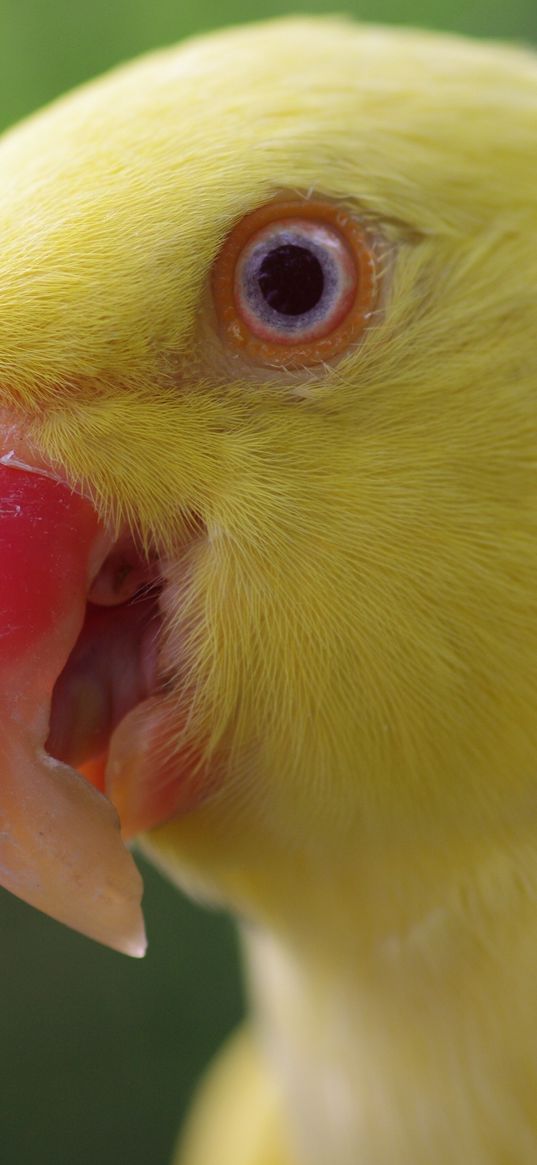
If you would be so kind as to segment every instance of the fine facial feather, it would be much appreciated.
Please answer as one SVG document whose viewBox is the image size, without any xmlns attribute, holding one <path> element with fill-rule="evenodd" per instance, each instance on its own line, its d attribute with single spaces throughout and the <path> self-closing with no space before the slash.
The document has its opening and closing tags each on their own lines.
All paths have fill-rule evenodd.
<svg viewBox="0 0 537 1165">
<path fill-rule="evenodd" d="M 226 775 L 210 804 L 152 835 L 150 850 L 176 875 L 274 928 L 292 948 L 322 966 L 304 1012 L 330 996 L 333 969 L 359 1041 L 360 1030 L 398 1115 L 409 1111 L 408 1087 L 426 1091 L 431 1047 L 412 1052 L 412 1018 L 430 995 L 431 1042 L 445 1042 L 428 1110 L 440 1112 L 446 1078 L 454 1085 L 444 1118 L 459 1113 L 458 1158 L 446 1132 L 437 1161 L 499 1162 L 471 1115 L 496 1109 L 503 1049 L 524 1047 L 527 1077 L 537 1066 L 523 1038 L 533 1005 L 516 984 L 531 979 L 533 906 L 537 885 L 534 833 L 537 715 L 535 395 L 537 382 L 535 285 L 537 73 L 534 56 L 521 50 L 411 32 L 296 19 L 196 40 L 122 69 L 45 111 L 3 139 L 0 184 L 0 378 L 4 399 L 32 418 L 34 441 L 75 480 L 88 483 L 103 513 L 130 524 L 170 556 L 193 512 L 208 533 L 194 545 L 168 618 L 168 659 L 183 674 L 189 717 L 180 742 L 204 739 Z M 365 339 L 332 366 L 293 372 L 252 367 L 221 348 L 211 304 L 209 271 L 233 223 L 280 191 L 320 194 L 350 207 L 382 241 L 385 292 Z M 458 1001 L 470 973 L 487 985 L 489 1062 L 477 1052 L 469 1099 L 449 1072 L 450 1032 L 458 1024 L 467 1040 L 475 1012 Z M 421 1163 L 428 1136 L 409 1117 L 397 1159 L 391 1134 L 378 1134 L 375 1162 Z M 524 1136 L 535 1151 L 535 1116 L 516 1071 L 508 1084 L 522 1133 L 509 1162 L 527 1162 Z M 520 959 L 512 982 L 483 953 L 496 944 Z M 354 1051 L 346 1068 L 352 1087 L 364 1086 Z M 367 1146 L 385 1118 L 364 1118 Z M 505 996 L 517 995 L 506 1036 Z M 394 1027 L 381 1028 L 385 996 Z M 324 1106 L 313 1087 L 305 1105 Z M 474 1096 L 481 1073 L 486 1104 Z"/>
</svg>

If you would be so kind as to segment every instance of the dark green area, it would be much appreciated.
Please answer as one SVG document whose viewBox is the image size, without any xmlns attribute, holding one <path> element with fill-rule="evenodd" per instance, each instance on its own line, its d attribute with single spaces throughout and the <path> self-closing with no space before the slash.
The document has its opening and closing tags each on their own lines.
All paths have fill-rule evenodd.
<svg viewBox="0 0 537 1165">
<path fill-rule="evenodd" d="M 240 1014 L 239 980 L 234 935 L 228 919 L 193 906 L 141 860 L 146 890 L 144 902 L 150 943 L 146 960 L 133 960 L 109 951 L 77 935 L 0 891 L 0 1162 L 9 1165 L 167 1165 L 179 1123 L 197 1077 Z"/>
<path fill-rule="evenodd" d="M 5 1165 L 166 1165 L 177 1124 L 199 1072 L 240 1013 L 237 959 L 231 926 L 225 919 L 193 907 L 149 869 L 145 868 L 149 953 L 144 963 L 120 957 L 74 935 L 4 894 L 0 894 L 0 1160 Z M 366 20 L 413 24 L 523 41 L 537 39 L 537 6 L 533 0 L 459 0 L 455 4 L 440 0 L 346 0 L 274 0 L 263 4 L 255 0 L 97 0 L 0 0 L 0 126 L 5 126 L 71 86 L 135 54 L 223 24 L 293 12 L 350 12 Z"/>
</svg>

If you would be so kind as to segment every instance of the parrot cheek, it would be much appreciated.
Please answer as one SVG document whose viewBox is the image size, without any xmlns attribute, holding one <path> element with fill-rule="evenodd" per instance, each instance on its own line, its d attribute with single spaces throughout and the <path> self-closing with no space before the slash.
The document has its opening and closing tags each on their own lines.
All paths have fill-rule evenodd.
<svg viewBox="0 0 537 1165">
<path fill-rule="evenodd" d="M 119 810 L 123 835 L 130 836 L 187 809 L 197 800 L 194 758 L 173 747 L 181 732 L 173 691 L 158 689 L 158 643 L 162 620 L 159 603 L 158 563 L 143 562 L 128 538 L 115 542 L 100 522 L 92 504 L 39 462 L 11 426 L 3 425 L 0 458 L 0 752 L 0 884 L 33 905 L 83 933 L 118 950 L 137 956 L 144 954 L 145 939 L 141 906 L 142 882 L 133 860 L 121 839 Z"/>
</svg>

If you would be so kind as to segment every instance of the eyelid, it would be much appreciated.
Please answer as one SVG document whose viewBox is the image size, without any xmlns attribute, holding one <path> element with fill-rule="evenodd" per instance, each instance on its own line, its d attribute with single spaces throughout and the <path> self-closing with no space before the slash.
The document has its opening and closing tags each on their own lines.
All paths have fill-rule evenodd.
<svg viewBox="0 0 537 1165">
<path fill-rule="evenodd" d="M 230 350 L 259 365 L 278 366 L 290 369 L 327 363 L 344 351 L 364 334 L 378 302 L 380 289 L 379 265 L 372 232 L 346 208 L 320 198 L 311 199 L 285 198 L 279 196 L 241 219 L 230 232 L 214 264 L 211 282 L 212 294 L 221 339 Z M 263 229 L 290 219 L 326 226 L 340 235 L 353 256 L 357 271 L 356 293 L 351 308 L 328 335 L 291 345 L 277 340 L 267 340 L 253 333 L 238 309 L 234 290 L 236 270 L 243 251 Z"/>
</svg>

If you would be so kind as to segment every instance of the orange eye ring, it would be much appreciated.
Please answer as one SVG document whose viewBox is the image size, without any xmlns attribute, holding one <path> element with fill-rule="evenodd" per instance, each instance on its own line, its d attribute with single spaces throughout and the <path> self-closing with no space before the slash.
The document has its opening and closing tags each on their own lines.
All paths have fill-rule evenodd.
<svg viewBox="0 0 537 1165">
<path fill-rule="evenodd" d="M 376 257 L 371 236 L 345 209 L 321 200 L 278 198 L 247 215 L 232 229 L 215 262 L 212 277 L 212 294 L 221 335 L 227 345 L 255 363 L 290 368 L 326 363 L 344 351 L 364 333 L 378 298 Z M 318 326 L 310 327 L 305 337 L 291 330 L 272 339 L 269 326 L 255 320 L 255 315 L 241 300 L 241 279 L 246 257 L 254 252 L 271 230 L 279 227 L 283 230 L 301 230 L 305 238 L 318 227 L 318 238 L 327 238 L 341 274 L 342 287 L 339 300 L 329 317 Z"/>
</svg>

